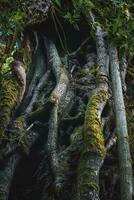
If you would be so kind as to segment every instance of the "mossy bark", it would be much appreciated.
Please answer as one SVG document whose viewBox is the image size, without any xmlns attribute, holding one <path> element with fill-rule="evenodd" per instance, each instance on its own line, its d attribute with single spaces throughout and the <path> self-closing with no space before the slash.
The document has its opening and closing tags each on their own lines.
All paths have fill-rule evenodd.
<svg viewBox="0 0 134 200">
<path fill-rule="evenodd" d="M 11 115 L 13 111 L 13 110 L 17 104 L 18 100 L 21 90 L 21 85 L 17 79 L 17 78 L 11 75 L 7 78 L 8 79 L 3 80 L 0 93 L 0 119 L 1 117 L 0 124 L 0 139 L 3 139 L 5 137 L 4 133 L 6 129 L 9 124 Z"/>
<path fill-rule="evenodd" d="M 100 119 L 101 111 L 101 110 L 103 106 L 106 102 L 108 97 L 107 91 L 100 89 L 92 96 L 89 99 L 85 115 L 85 119 L 83 131 L 83 137 L 84 143 L 82 152 L 80 157 L 79 168 L 78 190 L 78 199 L 89 199 L 94 200 L 99 199 L 99 171 L 102 165 L 106 152 L 105 148 L 103 135 L 101 117 Z"/>
<path fill-rule="evenodd" d="M 109 117 L 111 110 L 113 100 L 110 95 L 111 91 L 111 82 L 109 70 L 109 58 L 107 45 L 105 43 L 106 35 L 96 20 L 93 14 L 90 10 L 86 10 L 86 16 L 88 23 L 82 18 L 82 23 L 78 23 L 79 31 L 75 31 L 74 26 L 66 24 L 65 20 L 58 17 L 62 12 L 59 5 L 51 7 L 54 1 L 48 0 L 32 0 L 27 2 L 23 1 L 24 2 L 22 10 L 26 15 L 24 19 L 23 28 L 28 25 L 23 33 L 18 34 L 20 41 L 26 38 L 24 45 L 18 54 L 22 54 L 24 64 L 27 75 L 27 85 L 25 94 L 21 104 L 18 107 L 18 101 L 21 91 L 21 85 L 17 77 L 10 75 L 2 82 L 0 101 L 0 138 L 7 136 L 7 140 L 2 141 L 0 152 L 0 200 L 13 199 L 25 200 L 26 199 L 38 199 L 69 200 L 76 199 L 83 200 L 114 199 L 118 199 L 119 190 L 113 189 L 118 183 L 118 174 L 114 174 L 117 178 L 110 177 L 108 173 L 112 171 L 111 160 L 108 164 L 104 162 L 105 158 L 115 159 L 113 166 L 117 168 L 117 157 L 110 148 L 110 154 L 106 154 L 105 144 L 110 141 L 108 137 L 104 137 L 105 133 L 104 126 L 105 118 Z M 27 167 L 20 172 L 18 180 L 13 179 L 15 172 L 23 166 L 19 166 L 16 171 L 17 163 L 25 161 L 23 164 Z M 64 45 L 62 39 L 62 35 L 67 30 L 72 32 L 67 35 L 68 49 L 64 49 Z M 108 136 L 114 132 L 115 124 L 108 128 Z M 104 173 L 104 178 L 100 174 L 102 163 L 107 169 Z M 19 186 L 18 182 L 22 182 L 22 171 L 26 178 L 23 185 Z M 39 135 L 39 139 L 32 150 L 31 147 Z M 21 195 L 14 185 L 14 184 L 21 188 Z M 64 1 L 70 5 L 68 12 L 72 9 L 70 2 Z M 101 197 L 98 193 L 101 187 Z M 30 184 L 25 187 L 27 184 L 30 178 Z M 107 178 L 110 183 L 107 187 Z M 54 25 L 50 25 L 53 19 Z M 29 170 L 32 176 L 29 178 Z M 74 51 L 75 46 L 79 47 Z M 71 17 L 70 13 L 66 17 Z M 90 25 L 90 30 L 86 28 Z M 110 193 L 110 189 L 115 192 Z M 84 9 L 82 12 L 85 15 Z M 72 16 L 75 17 L 75 12 Z M 85 42 L 81 43 L 82 39 Z M 45 20 L 49 17 L 48 21 Z M 11 194 L 8 193 L 12 190 Z M 88 36 L 88 39 L 84 39 Z M 29 69 L 31 61 L 32 63 Z"/>
</svg>

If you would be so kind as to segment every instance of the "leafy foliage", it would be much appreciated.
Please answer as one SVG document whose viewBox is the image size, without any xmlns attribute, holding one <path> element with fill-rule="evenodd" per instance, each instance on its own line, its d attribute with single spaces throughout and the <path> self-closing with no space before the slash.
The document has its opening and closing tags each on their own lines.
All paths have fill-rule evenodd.
<svg viewBox="0 0 134 200">
<path fill-rule="evenodd" d="M 134 54 L 134 39 L 132 35 L 133 35 L 134 29 L 134 6 L 131 1 L 121 1 L 119 5 L 115 4 L 115 1 L 111 0 L 111 1 L 104 3 L 103 3 L 100 1 L 98 1 L 98 5 L 96 9 L 92 11 L 97 14 L 96 15 L 96 21 L 100 23 L 103 28 L 108 34 L 108 42 L 114 42 L 117 47 L 122 51 L 120 52 L 125 52 L 129 51 L 129 53 Z"/>
<path fill-rule="evenodd" d="M 5 62 L 1 67 L 0 76 L 0 81 L 1 83 L 3 79 L 7 76 L 8 76 L 8 75 L 10 72 L 9 64 L 14 60 L 12 56 L 8 58 L 7 58 Z"/>
<path fill-rule="evenodd" d="M 114 42 L 117 47 L 123 52 L 129 52 L 132 56 L 134 53 L 134 39 L 133 35 L 134 29 L 134 5 L 132 0 L 124 0 L 118 1 L 110 0 L 106 1 L 98 0 L 95 1 L 91 0 L 53 0 L 54 8 L 58 8 L 57 13 L 67 21 L 79 29 L 79 21 L 83 20 L 83 16 L 88 15 L 91 10 L 95 18 L 95 26 L 100 25 L 102 26 L 104 31 L 107 32 L 107 39 L 108 43 Z M 16 32 L 21 32 L 24 26 L 24 22 L 27 16 L 25 9 L 25 0 L 11 0 L 13 1 L 5 0 L 1 0 L 0 9 L 1 13 L 0 18 L 0 32 L 8 37 L 12 36 Z"/>
<path fill-rule="evenodd" d="M 108 43 L 114 42 L 113 43 L 119 48 L 122 53 L 127 52 L 128 52 L 133 55 L 134 53 L 134 39 L 133 35 L 134 29 L 134 5 L 132 1 L 133 0 L 124 0 L 120 1 L 110 0 L 106 1 L 98 0 L 94 1 L 86 0 L 72 0 L 68 2 L 69 1 L 54 0 L 55 5 L 59 7 L 61 11 L 60 15 L 65 18 L 65 20 L 72 24 L 76 26 L 79 21 L 83 19 L 82 17 L 89 14 L 91 10 L 95 18 L 95 22 L 94 24 L 95 26 L 100 25 L 104 28 L 103 29 L 107 34 Z"/>
<path fill-rule="evenodd" d="M 15 29 L 17 28 L 17 29 L 21 28 L 21 24 L 23 20 L 24 14 L 21 10 L 20 7 L 20 1 L 18 0 L 14 0 L 10 1 L 6 0 L 2 0 L 0 6 L 1 15 L 0 16 L 0 32 L 1 32 L 6 35 L 10 35 L 13 34 Z"/>
</svg>

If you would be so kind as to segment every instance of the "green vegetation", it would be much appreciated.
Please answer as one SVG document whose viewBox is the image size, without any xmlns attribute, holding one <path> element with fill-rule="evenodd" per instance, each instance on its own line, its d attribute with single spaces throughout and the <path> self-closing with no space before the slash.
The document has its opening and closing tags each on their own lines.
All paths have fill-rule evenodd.
<svg viewBox="0 0 134 200">
<path fill-rule="evenodd" d="M 10 118 L 13 110 L 17 104 L 17 102 L 19 95 L 21 87 L 18 82 L 18 81 L 14 76 L 10 75 L 8 77 L 3 80 L 1 84 L 0 97 L 0 108 L 1 112 L 0 129 L 0 138 L 3 138 L 4 136 L 5 129 L 6 129 L 10 121 Z"/>
<path fill-rule="evenodd" d="M 85 115 L 84 135 L 84 142 L 85 146 L 84 148 L 84 152 L 92 151 L 94 154 L 97 150 L 98 151 L 97 154 L 99 154 L 103 156 L 105 153 L 104 140 L 103 135 L 101 122 L 99 118 L 98 117 L 99 105 L 104 102 L 106 101 L 107 97 L 107 92 L 102 90 L 100 90 L 97 94 L 93 96 L 89 99 L 89 104 L 88 102 L 87 109 Z"/>
<path fill-rule="evenodd" d="M 111 44 L 116 47 L 119 55 L 119 63 L 123 55 L 130 65 L 134 51 L 134 5 L 132 0 L 122 0 L 118 2 L 113 0 L 104 1 L 100 0 L 52 0 L 53 4 L 51 4 L 51 0 L 37 1 L 15 0 L 1 0 L 0 7 L 1 14 L 0 19 L 0 35 L 1 39 L 0 44 L 0 139 L 3 144 L 7 142 L 13 146 L 17 143 L 17 147 L 31 148 L 27 146 L 27 140 L 33 137 L 32 132 L 39 135 L 42 144 L 39 151 L 43 149 L 44 162 L 43 171 L 40 176 L 45 175 L 41 180 L 46 187 L 43 191 L 43 199 L 62 199 L 62 192 L 66 195 L 66 187 L 76 187 L 78 190 L 79 199 L 94 199 L 90 196 L 96 195 L 95 199 L 99 199 L 99 185 L 98 180 L 100 169 L 106 155 L 107 150 L 105 144 L 110 141 L 109 135 L 112 134 L 117 127 L 114 123 L 110 125 L 108 120 L 111 120 L 112 110 L 114 103 L 114 98 L 111 94 L 112 88 L 110 73 L 103 75 L 99 68 L 107 66 L 107 72 L 109 72 L 109 61 L 111 58 L 109 52 L 109 47 Z M 133 105 L 133 94 L 128 92 L 128 88 L 131 88 L 134 74 L 133 66 L 127 68 L 128 79 L 126 95 L 127 115 L 130 142 L 132 153 L 134 148 L 133 141 L 133 132 L 134 128 L 133 123 L 134 110 L 132 109 Z M 18 76 L 11 72 L 9 65 L 13 58 L 23 62 L 26 72 L 26 91 L 22 103 L 19 99 L 22 89 L 22 84 Z M 55 43 L 59 52 L 58 59 L 63 61 L 63 65 L 58 72 L 54 69 L 49 72 L 48 79 L 44 77 L 48 72 L 51 67 L 53 55 L 49 48 L 49 40 Z M 104 66 L 98 64 L 99 53 L 97 45 L 98 39 L 95 32 L 101 27 L 102 29 L 101 35 L 104 40 L 107 55 L 105 57 L 102 48 L 99 49 L 105 59 Z M 51 110 L 59 96 L 61 97 L 61 104 L 65 105 L 65 110 L 59 103 L 59 109 L 53 117 L 56 121 L 54 127 L 49 119 Z M 58 36 L 63 49 L 71 44 L 65 44 L 70 43 L 74 44 L 74 52 L 71 54 L 71 48 L 67 51 L 61 52 L 57 40 Z M 57 78 L 55 83 L 56 73 L 60 74 L 59 79 L 63 76 L 63 82 L 62 86 L 57 86 L 60 82 Z M 66 39 L 66 31 L 74 32 L 73 26 L 76 30 L 73 34 Z M 88 41 L 81 47 L 82 41 L 88 36 Z M 55 101 L 50 102 L 53 93 L 55 92 Z M 56 137 L 51 137 L 51 132 L 53 133 L 56 128 Z M 26 112 L 31 102 L 32 106 L 30 112 Z M 94 54 L 92 62 L 90 62 L 90 54 Z M 68 77 L 64 79 L 64 67 L 66 67 L 65 72 Z M 80 47 L 80 51 L 75 50 L 75 46 Z M 53 31 L 47 30 L 49 24 Z M 62 87 L 65 86 L 65 94 L 61 87 Z M 63 121 L 62 117 L 64 113 L 65 111 L 65 117 Z M 69 93 L 70 97 L 63 98 Z M 28 69 L 32 61 L 31 70 Z M 118 163 L 115 159 L 114 167 Z M 47 16 L 49 21 L 45 23 Z M 43 22 L 43 28 L 39 24 Z M 48 148 L 52 142 L 52 148 Z M 105 167 L 109 166 L 104 162 Z M 105 88 L 105 83 L 109 83 Z M 74 37 L 76 33 L 76 42 Z M 104 126 L 113 126 L 110 128 Z M 132 158 L 134 164 L 134 155 Z M 58 95 L 55 91 L 59 92 Z M 48 100 L 46 105 L 46 99 Z"/>
<path fill-rule="evenodd" d="M 104 1 L 98 0 L 94 1 L 86 0 L 76 0 L 68 1 L 70 2 L 64 1 L 57 0 L 55 1 L 54 1 L 56 6 L 60 8 L 60 15 L 65 18 L 68 22 L 72 24 L 76 27 L 78 27 L 78 22 L 83 19 L 84 15 L 89 15 L 90 11 L 94 14 L 95 22 L 96 23 L 92 24 L 94 29 L 97 25 L 103 26 L 102 27 L 105 32 L 106 32 L 107 42 L 108 43 L 114 42 L 118 48 L 119 48 L 121 53 L 128 52 L 129 52 L 129 55 L 133 55 L 134 51 L 134 40 L 133 36 L 134 26 L 134 6 L 131 0 L 125 1 L 126 0 L 119 1 L 118 5 L 115 0 Z"/>
<path fill-rule="evenodd" d="M 119 52 L 126 53 L 129 55 L 133 55 L 134 51 L 134 39 L 133 35 L 134 27 L 134 8 L 132 0 L 125 1 L 125 0 L 120 1 L 118 4 L 114 0 L 104 1 L 98 0 L 94 2 L 89 0 L 73 0 L 69 1 L 53 0 L 54 5 L 52 10 L 56 10 L 56 15 L 63 17 L 66 21 L 74 25 L 78 29 L 80 29 L 79 25 L 79 21 L 84 20 L 84 17 L 89 15 L 90 12 L 92 12 L 94 16 L 95 22 L 96 23 L 92 24 L 94 29 L 98 25 L 102 26 L 103 29 L 106 33 L 107 44 L 111 44 L 111 39 L 121 51 Z M 0 31 L 6 39 L 6 41 L 8 40 L 9 45 L 11 49 L 10 54 L 13 49 L 15 41 L 19 34 L 24 28 L 28 22 L 28 12 L 25 0 L 16 0 L 10 1 L 6 0 L 2 0 L 0 7 L 1 14 L 0 19 Z M 3 44 L 0 44 L 0 50 L 3 47 Z M 8 54 L 7 58 L 10 55 Z M 35 21 L 36 24 L 36 18 Z"/>
<path fill-rule="evenodd" d="M 0 32 L 2 32 L 4 34 L 10 36 L 8 35 L 13 35 L 15 30 L 17 29 L 15 28 L 20 29 L 21 27 L 21 23 L 23 20 L 23 18 L 24 14 L 20 8 L 20 1 L 18 0 L 9 1 L 7 0 L 2 0 L 0 6 L 1 13 L 0 20 Z"/>
</svg>

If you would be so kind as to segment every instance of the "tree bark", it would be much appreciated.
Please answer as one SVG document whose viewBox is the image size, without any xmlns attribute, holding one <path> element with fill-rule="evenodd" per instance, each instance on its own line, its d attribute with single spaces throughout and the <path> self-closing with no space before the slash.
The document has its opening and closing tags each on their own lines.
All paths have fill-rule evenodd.
<svg viewBox="0 0 134 200">
<path fill-rule="evenodd" d="M 132 167 L 131 162 L 132 164 L 130 152 L 129 141 L 127 126 L 126 115 L 124 103 L 122 88 L 121 80 L 120 75 L 119 63 L 118 58 L 118 53 L 116 48 L 112 46 L 111 46 L 109 51 L 110 55 L 110 67 L 112 80 L 113 88 L 114 102 L 116 118 L 116 126 L 118 142 L 119 161 L 120 163 L 120 173 L 121 195 L 121 199 L 124 200 L 132 200 L 133 187 L 132 178 L 133 177 L 132 172 Z"/>
<path fill-rule="evenodd" d="M 118 61 L 117 49 L 113 47 L 108 48 L 107 40 L 112 37 L 103 31 L 103 23 L 98 24 L 98 12 L 100 16 L 99 8 L 92 7 L 91 2 L 83 1 L 65 1 L 65 6 L 61 0 L 54 1 L 48 0 L 42 0 L 18 1 L 16 0 L 12 3 L 18 7 L 11 6 L 11 15 L 9 20 L 15 33 L 4 35 L 6 32 L 0 34 L 10 45 L 1 61 L 7 57 L 12 57 L 24 63 L 26 75 L 26 85 L 24 97 L 20 103 L 19 98 L 21 94 L 22 86 L 19 76 L 6 69 L 2 66 L 0 73 L 0 174 L 0 200 L 14 199 L 25 200 L 31 199 L 52 200 L 107 200 L 120 199 L 119 178 L 121 185 L 121 200 L 132 200 L 132 170 L 125 111 L 122 89 L 129 85 L 124 77 L 128 75 L 127 56 L 123 62 Z M 123 91 L 127 100 L 134 97 L 133 91 L 127 89 Z M 2 7 L 6 9 L 10 3 L 9 1 L 2 1 Z M 115 133 L 117 130 L 119 155 L 117 156 L 116 138 Z M 120 163 L 120 178 L 118 172 L 118 156 Z M 132 124 L 133 105 L 131 105 L 132 110 L 130 118 Z M 120 9 L 125 9 L 125 15 L 127 10 L 126 4 Z M 23 181 L 22 172 L 25 173 L 26 180 Z M 16 26 L 14 30 L 12 18 L 14 19 Z M 66 23 L 66 20 L 71 21 L 74 25 Z M 100 18 L 106 13 L 102 10 Z M 120 78 L 119 63 L 122 71 Z M 116 124 L 115 126 L 114 113 L 116 114 Z M 0 47 L 6 48 L 1 42 Z M 108 67 L 111 66 L 111 73 Z M 97 1 L 97 6 L 101 3 Z M 87 9 L 82 9 L 85 5 Z M 73 28 L 79 28 L 79 31 Z M 83 6 L 81 9 L 79 5 Z"/>
</svg>

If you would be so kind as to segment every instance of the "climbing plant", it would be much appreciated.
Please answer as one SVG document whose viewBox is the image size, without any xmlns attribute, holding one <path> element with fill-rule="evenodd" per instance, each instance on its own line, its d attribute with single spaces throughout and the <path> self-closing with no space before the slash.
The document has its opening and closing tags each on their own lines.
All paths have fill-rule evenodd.
<svg viewBox="0 0 134 200">
<path fill-rule="evenodd" d="M 134 85 L 133 81 L 134 43 L 134 7 L 133 0 L 106 0 L 15 0 L 11 1 L 7 0 L 1 0 L 0 7 L 0 123 L 0 200 L 13 199 L 25 200 L 29 199 L 50 200 L 64 199 L 73 200 L 96 200 L 100 199 L 107 200 L 119 199 L 126 200 L 132 200 L 132 166 L 134 162 L 133 155 L 131 163 L 131 156 L 129 148 L 129 140 L 132 153 L 134 149 L 133 138 L 133 104 L 134 94 L 132 89 Z M 127 112 L 128 130 L 127 129 L 125 107 Z M 118 144 L 119 153 L 117 153 L 117 142 Z M 120 182 L 121 188 L 117 187 Z M 23 181 L 22 173 L 25 176 Z M 125 106 L 123 98 L 125 97 Z"/>
</svg>

